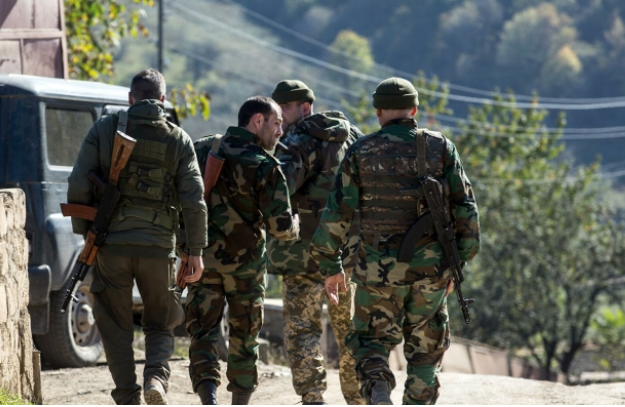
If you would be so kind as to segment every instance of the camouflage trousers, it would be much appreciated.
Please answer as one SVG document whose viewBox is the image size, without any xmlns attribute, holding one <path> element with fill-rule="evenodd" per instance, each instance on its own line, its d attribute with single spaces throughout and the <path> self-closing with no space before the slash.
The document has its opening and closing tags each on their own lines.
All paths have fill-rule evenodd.
<svg viewBox="0 0 625 407">
<path fill-rule="evenodd" d="M 450 346 L 449 320 L 446 303 L 446 279 L 432 284 L 418 284 L 410 286 L 384 287 L 357 286 L 354 303 L 355 309 L 351 330 L 346 339 L 346 345 L 356 360 L 356 369 L 363 397 L 369 398 L 372 381 L 386 381 L 395 389 L 396 384 L 394 376 L 389 367 L 389 352 L 404 339 L 404 353 L 407 360 L 407 378 L 404 391 L 403 404 L 435 404 L 439 394 L 439 384 L 437 375 L 441 368 L 444 353 Z"/>
<path fill-rule="evenodd" d="M 323 401 L 323 394 L 327 388 L 326 372 L 324 367 L 320 341 L 322 333 L 321 315 L 323 302 L 326 297 L 324 279 L 319 273 L 283 277 L 284 323 L 285 346 L 292 372 L 294 389 L 304 403 L 319 402 Z M 355 285 L 347 280 L 348 292 L 340 294 L 339 307 L 329 302 L 328 309 L 331 325 L 339 347 L 339 373 L 342 392 L 347 404 L 364 404 L 364 400 L 359 394 L 355 370 L 355 361 L 347 351 L 344 340 L 349 330 Z"/>
<path fill-rule="evenodd" d="M 205 269 L 201 283 L 190 284 L 186 305 L 186 327 L 191 337 L 189 352 L 190 362 L 189 370 L 194 392 L 202 380 L 213 380 L 219 385 L 221 381 L 219 361 L 219 328 L 227 300 L 229 325 L 229 344 L 226 376 L 229 382 L 227 390 L 234 393 L 249 393 L 254 391 L 259 384 L 258 361 L 259 342 L 258 337 L 263 321 L 263 307 L 265 291 L 265 272 L 260 272 L 251 277 L 242 278 Z"/>
</svg>

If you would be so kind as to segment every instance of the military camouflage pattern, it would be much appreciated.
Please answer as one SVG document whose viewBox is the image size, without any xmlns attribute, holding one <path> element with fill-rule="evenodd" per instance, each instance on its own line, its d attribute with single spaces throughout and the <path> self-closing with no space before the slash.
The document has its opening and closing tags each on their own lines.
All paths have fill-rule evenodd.
<svg viewBox="0 0 625 407">
<path fill-rule="evenodd" d="M 104 247 L 110 246 L 119 256 L 144 257 L 173 257 L 178 214 L 180 209 L 190 226 L 186 231 L 186 240 L 192 255 L 200 255 L 207 242 L 206 229 L 206 206 L 202 198 L 203 185 L 191 139 L 182 129 L 166 120 L 164 104 L 155 100 L 144 100 L 134 104 L 129 108 L 127 134 L 138 140 L 127 164 L 121 174 L 119 184 L 122 196 L 111 221 Z M 68 180 L 68 203 L 92 205 L 97 202 L 93 192 L 93 184 L 87 177 L 93 170 L 106 180 L 110 169 L 113 145 L 118 122 L 118 114 L 113 114 L 102 118 L 95 122 L 82 144 L 75 164 Z M 89 224 L 85 219 L 72 218 L 73 232 L 79 234 L 86 234 Z"/>
<path fill-rule="evenodd" d="M 398 262 L 397 256 L 402 237 L 415 219 L 428 209 L 417 188 L 418 171 L 417 152 L 417 125 L 414 120 L 398 119 L 385 124 L 380 131 L 358 140 L 348 151 L 311 244 L 311 257 L 319 263 L 320 272 L 327 276 L 342 272 L 341 251 L 356 210 L 362 211 L 357 264 L 352 279 L 357 285 L 354 303 L 355 312 L 346 343 L 356 361 L 362 396 L 369 398 L 372 380 L 386 381 L 394 388 L 395 380 L 388 366 L 389 351 L 404 339 L 404 351 L 408 364 L 408 376 L 405 386 L 403 404 L 434 403 L 438 395 L 437 374 L 445 351 L 449 346 L 449 330 L 446 303 L 446 288 L 450 278 L 450 271 L 443 262 L 441 247 L 432 235 L 426 235 L 417 243 L 413 258 L 408 262 Z M 479 219 L 473 192 L 454 144 L 439 133 L 426 131 L 426 174 L 443 180 L 449 189 L 446 203 L 455 222 L 455 230 L 461 260 L 468 261 L 479 251 Z"/>
<path fill-rule="evenodd" d="M 347 121 L 346 117 L 339 111 L 326 111 L 305 118 L 288 128 L 282 142 L 288 149 L 278 148 L 274 155 L 281 161 L 283 171 L 287 180 L 293 210 L 300 216 L 300 239 L 293 241 L 280 241 L 269 238 L 268 245 L 269 273 L 284 275 L 305 274 L 316 269 L 316 265 L 312 264 L 308 248 L 312 237 L 317 227 L 329 193 L 342 160 L 348 148 L 362 133 Z M 349 259 L 345 261 L 356 261 Z"/>
<path fill-rule="evenodd" d="M 357 361 L 357 373 L 363 396 L 369 398 L 372 380 L 386 381 L 395 389 L 396 382 L 393 374 L 388 365 L 389 352 L 404 339 L 404 353 L 408 363 L 407 376 L 402 404 L 434 404 L 439 396 L 437 374 L 440 370 L 444 353 L 450 346 L 450 335 L 449 320 L 446 303 L 446 291 L 447 279 L 442 279 L 438 283 L 396 287 L 376 287 L 357 285 L 355 297 L 355 312 L 350 333 L 346 340 L 347 347 Z"/>
<path fill-rule="evenodd" d="M 205 270 L 202 283 L 190 285 L 186 305 L 186 327 L 192 339 L 189 351 L 190 364 L 189 369 L 194 391 L 202 380 L 214 380 L 219 386 L 221 379 L 218 350 L 220 325 L 226 300 L 228 304 L 229 332 L 229 351 L 227 365 L 228 391 L 236 393 L 251 393 L 257 388 L 259 381 L 257 364 L 259 344 L 258 337 L 263 321 L 263 308 L 265 288 L 265 273 L 261 272 L 246 278 Z"/>
<path fill-rule="evenodd" d="M 246 130 L 238 127 L 230 127 L 224 137 L 218 154 L 226 160 L 220 176 L 208 199 L 209 213 L 209 238 L 208 247 L 204 249 L 206 269 L 214 269 L 220 273 L 236 275 L 242 278 L 254 276 L 265 269 L 265 239 L 267 235 L 279 240 L 292 240 L 296 238 L 298 226 L 292 223 L 292 213 L 286 181 L 277 160 L 262 149 L 258 137 Z M 198 140 L 194 144 L 202 173 L 214 138 L 210 136 Z"/>
<path fill-rule="evenodd" d="M 199 283 L 190 284 L 186 307 L 187 329 L 191 336 L 190 355 L 190 375 L 195 390 L 200 381 L 210 379 L 220 383 L 217 346 L 218 342 L 218 324 L 224 309 L 224 299 L 229 303 L 230 341 L 227 376 L 229 381 L 228 390 L 235 393 L 251 393 L 258 385 L 258 334 L 262 325 L 262 308 L 264 300 L 266 266 L 265 253 L 265 238 L 267 234 L 279 239 L 293 239 L 297 237 L 298 225 L 294 224 L 286 182 L 278 162 L 261 148 L 259 138 L 245 129 L 231 126 L 224 136 L 218 154 L 226 160 L 219 178 L 208 199 L 209 216 L 208 220 L 209 242 L 203 257 L 205 269 Z M 198 140 L 195 145 L 200 167 L 203 171 L 213 140 L 212 136 Z"/>
<path fill-rule="evenodd" d="M 318 273 L 303 275 L 283 276 L 284 322 L 285 346 L 293 376 L 293 383 L 296 393 L 302 397 L 302 401 L 306 403 L 323 401 L 323 394 L 327 388 L 326 372 L 324 367 L 320 341 L 322 333 L 321 315 L 323 302 L 326 298 L 324 278 Z M 351 318 L 352 302 L 355 290 L 355 284 L 347 283 L 348 292 L 340 293 L 340 301 L 338 307 L 328 300 L 328 312 L 333 332 L 339 347 L 339 373 L 341 389 L 346 402 L 351 405 L 365 404 L 359 393 L 359 386 L 356 378 L 355 361 L 345 347 L 345 339 L 349 331 Z"/>
<path fill-rule="evenodd" d="M 397 262 L 397 255 L 401 239 L 420 209 L 404 207 L 404 201 L 417 205 L 417 199 L 412 193 L 413 185 L 402 186 L 398 181 L 411 182 L 405 173 L 417 178 L 417 167 L 415 150 L 417 126 L 415 120 L 403 120 L 390 121 L 378 132 L 358 140 L 348 151 L 329 197 L 318 228 L 312 240 L 311 248 L 312 264 L 318 263 L 320 271 L 327 276 L 337 274 L 342 270 L 341 249 L 345 243 L 356 209 L 361 208 L 361 228 L 358 260 L 353 279 L 357 284 L 380 287 L 411 285 L 415 283 L 434 283 L 442 278 L 446 268 L 442 261 L 442 249 L 434 237 L 425 235 L 417 245 L 413 259 L 409 262 Z M 454 144 L 439 133 L 427 131 L 427 173 L 433 176 L 444 176 L 450 188 L 449 204 L 456 228 L 456 235 L 461 260 L 467 261 L 473 258 L 479 249 L 479 227 L 478 212 L 470 182 L 464 172 L 460 158 Z M 388 211 L 385 215 L 375 213 L 375 200 L 384 201 L 379 211 Z M 374 196 L 365 188 L 374 185 Z M 380 180 L 375 179 L 381 173 Z"/>
</svg>

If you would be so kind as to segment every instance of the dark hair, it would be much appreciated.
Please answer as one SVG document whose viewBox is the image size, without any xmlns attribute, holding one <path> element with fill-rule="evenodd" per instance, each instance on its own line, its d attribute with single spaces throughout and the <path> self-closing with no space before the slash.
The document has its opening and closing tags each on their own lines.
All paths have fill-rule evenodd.
<svg viewBox="0 0 625 407">
<path fill-rule="evenodd" d="M 130 92 L 133 98 L 137 101 L 148 99 L 159 99 L 166 94 L 166 84 L 165 79 L 161 73 L 154 69 L 150 68 L 142 71 L 135 75 L 131 83 Z"/>
<path fill-rule="evenodd" d="M 254 115 L 259 113 L 262 114 L 265 119 L 268 119 L 274 111 L 278 111 L 281 109 L 274 100 L 268 97 L 262 96 L 254 96 L 246 100 L 241 107 L 238 113 L 238 126 L 243 127 L 247 126 Z"/>
</svg>

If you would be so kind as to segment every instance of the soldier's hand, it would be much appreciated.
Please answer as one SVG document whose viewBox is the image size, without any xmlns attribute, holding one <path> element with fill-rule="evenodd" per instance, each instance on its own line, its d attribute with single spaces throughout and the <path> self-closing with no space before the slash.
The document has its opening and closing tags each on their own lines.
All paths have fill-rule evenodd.
<svg viewBox="0 0 625 407">
<path fill-rule="evenodd" d="M 330 300 L 337 306 L 339 302 L 339 296 L 338 291 L 345 292 L 347 291 L 345 280 L 345 274 L 342 270 L 341 273 L 331 276 L 326 278 L 325 282 L 325 286 L 327 294 Z"/>
<path fill-rule="evenodd" d="M 447 286 L 445 296 L 448 296 L 452 290 L 454 286 L 454 284 L 453 279 L 450 279 Z"/>
<path fill-rule="evenodd" d="M 204 268 L 203 262 L 201 256 L 190 256 L 187 267 L 188 270 L 185 279 L 186 283 L 195 283 L 201 279 Z"/>
<path fill-rule="evenodd" d="M 296 234 L 299 241 L 300 237 L 300 223 L 299 216 L 297 213 L 293 215 L 293 223 L 295 226 L 297 230 Z"/>
</svg>

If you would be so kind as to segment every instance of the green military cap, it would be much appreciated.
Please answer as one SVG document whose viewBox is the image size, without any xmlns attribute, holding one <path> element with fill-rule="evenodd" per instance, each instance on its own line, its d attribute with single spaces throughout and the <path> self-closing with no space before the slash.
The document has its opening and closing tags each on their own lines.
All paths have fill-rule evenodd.
<svg viewBox="0 0 625 407">
<path fill-rule="evenodd" d="M 377 109 L 406 109 L 416 107 L 418 106 L 418 93 L 410 81 L 400 78 L 393 77 L 383 81 L 377 86 L 376 91 L 372 94 L 373 98 L 373 106 Z"/>
<path fill-rule="evenodd" d="M 276 87 L 272 93 L 272 98 L 279 104 L 283 104 L 296 101 L 306 101 L 313 103 L 315 99 L 313 91 L 304 83 L 298 80 L 283 80 L 276 85 Z"/>
</svg>

